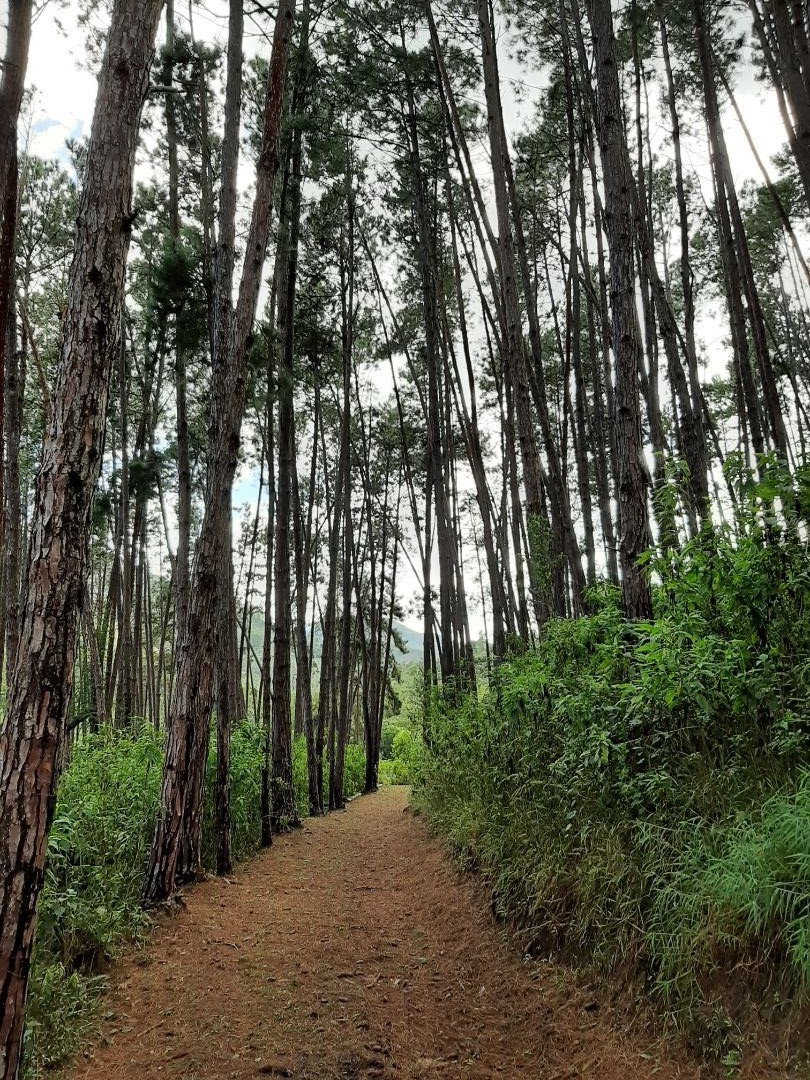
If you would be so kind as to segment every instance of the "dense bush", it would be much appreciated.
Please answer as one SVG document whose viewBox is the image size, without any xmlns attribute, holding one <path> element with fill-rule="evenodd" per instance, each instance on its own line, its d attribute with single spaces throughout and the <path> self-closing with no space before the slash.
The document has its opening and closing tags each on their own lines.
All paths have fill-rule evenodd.
<svg viewBox="0 0 810 1080">
<path fill-rule="evenodd" d="M 357 744 L 350 744 L 346 747 L 344 767 L 344 798 L 351 798 L 363 792 L 365 784 L 365 753 L 363 747 Z"/>
<path fill-rule="evenodd" d="M 383 784 L 410 785 L 414 783 L 417 779 L 422 747 L 421 740 L 412 729 L 405 727 L 398 728 L 390 741 L 390 749 L 387 759 L 380 761 L 380 779 Z"/>
<path fill-rule="evenodd" d="M 31 980 L 25 1051 L 27 1077 L 37 1076 L 71 1054 L 93 1011 L 88 1007 L 104 982 L 101 972 L 125 943 L 139 936 L 148 922 L 139 903 L 142 877 L 157 811 L 162 768 L 163 736 L 146 725 L 128 734 L 109 730 L 77 740 L 72 749 L 69 765 L 60 781 L 54 820 L 49 838 L 45 885 L 39 903 L 36 947 Z M 231 751 L 231 783 L 232 839 L 235 858 L 242 859 L 257 851 L 260 840 L 260 774 L 263 732 L 254 724 L 244 723 L 234 728 Z M 344 791 L 348 797 L 363 790 L 365 766 L 362 746 L 347 747 Z M 204 861 L 211 866 L 215 753 L 209 753 L 203 844 Z M 294 745 L 294 778 L 297 804 L 302 817 L 308 812 L 304 739 L 297 738 Z"/>
<path fill-rule="evenodd" d="M 162 763 L 162 738 L 147 725 L 128 738 L 108 731 L 83 739 L 75 745 L 69 766 L 60 782 L 57 803 L 49 840 L 45 882 L 38 909 L 38 923 L 26 1033 L 26 1059 L 30 1075 L 60 1062 L 71 1050 L 91 1011 L 86 1007 L 103 981 L 98 976 L 108 958 L 142 930 L 146 921 L 140 905 L 140 886 L 158 803 Z"/>
<path fill-rule="evenodd" d="M 656 586 L 654 623 L 630 624 L 622 617 L 616 592 L 604 585 L 590 595 L 592 614 L 582 620 L 550 623 L 537 650 L 501 665 L 483 696 L 459 704 L 438 698 L 426 727 L 426 752 L 417 798 L 460 855 L 490 876 L 498 911 L 521 921 L 530 943 L 582 955 L 602 970 L 643 971 L 672 1009 L 687 1017 L 699 1005 L 714 974 L 745 958 L 749 974 L 766 973 L 784 993 L 802 995 L 810 991 L 810 777 L 806 771 L 810 746 L 810 566 L 801 530 L 785 528 L 760 487 L 736 529 L 691 541 L 677 556 L 653 564 Z"/>
</svg>

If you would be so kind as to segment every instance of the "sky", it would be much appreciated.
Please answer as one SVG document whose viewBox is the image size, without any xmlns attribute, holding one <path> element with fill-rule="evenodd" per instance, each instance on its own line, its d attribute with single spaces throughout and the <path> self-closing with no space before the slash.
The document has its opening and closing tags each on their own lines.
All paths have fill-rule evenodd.
<svg viewBox="0 0 810 1080">
<path fill-rule="evenodd" d="M 89 132 L 95 95 L 95 78 L 89 70 L 84 50 L 84 31 L 77 26 L 77 4 L 70 1 L 57 6 L 52 0 L 41 9 L 34 26 L 27 84 L 37 90 L 32 116 L 31 150 L 44 157 L 65 156 L 65 139 L 78 137 Z M 762 155 L 766 160 L 784 144 L 784 133 L 774 99 L 756 79 L 754 69 L 750 68 L 739 73 L 735 90 L 741 109 Z M 507 123 L 513 132 L 518 130 L 531 112 L 543 81 L 541 72 L 529 69 L 509 55 L 512 42 L 508 34 L 501 37 L 500 54 Z M 194 12 L 194 29 L 198 39 L 225 44 L 227 29 L 227 3 L 223 0 L 210 0 Z M 743 134 L 730 111 L 725 120 L 731 155 L 740 175 L 755 176 L 757 171 Z M 246 51 L 251 52 L 264 51 L 265 39 L 249 21 L 246 31 Z M 659 149 L 666 154 L 666 132 L 660 129 L 652 134 L 660 140 Z M 704 171 L 708 164 L 699 152 L 691 163 Z M 178 21 L 188 26 L 184 4 L 178 3 Z M 525 88 L 520 101 L 516 92 L 518 85 Z"/>
<path fill-rule="evenodd" d="M 85 31 L 77 25 L 77 4 L 70 0 L 58 4 L 52 0 L 41 7 L 34 24 L 27 84 L 35 90 L 25 136 L 29 152 L 69 162 L 65 141 L 89 135 L 97 85 L 85 54 Z M 785 136 L 774 98 L 758 81 L 752 66 L 739 72 L 735 89 L 740 106 L 763 160 L 767 160 L 784 145 Z M 512 56 L 515 40 L 505 32 L 498 43 L 507 124 L 511 134 L 516 134 L 532 115 L 544 77 Z M 194 11 L 194 31 L 197 39 L 224 44 L 227 32 L 227 0 L 208 0 Z M 724 118 L 731 157 L 738 180 L 761 179 L 743 133 L 729 107 Z M 706 199 L 710 198 L 708 151 L 701 137 L 684 141 L 687 168 L 704 178 Z M 707 320 L 698 330 L 710 355 L 721 355 L 726 331 L 723 320 Z M 256 476 L 242 473 L 235 492 L 235 505 L 256 500 Z M 258 27 L 248 20 L 246 27 L 246 51 L 267 53 L 268 43 Z M 653 130 L 654 147 L 662 158 L 669 154 L 668 133 L 662 120 Z M 401 581 L 407 605 L 419 591 L 416 580 L 403 563 Z M 488 173 L 487 149 L 479 145 L 473 153 L 485 187 Z M 188 28 L 188 6 L 179 0 L 176 8 L 181 25 Z M 417 628 L 421 618 L 412 612 L 405 621 Z M 244 187 L 248 187 L 250 168 L 246 162 Z M 480 618 L 474 618 L 476 633 L 482 628 Z M 653 105 L 654 116 L 663 114 Z M 8 6 L 0 0 L 0 8 Z"/>
</svg>

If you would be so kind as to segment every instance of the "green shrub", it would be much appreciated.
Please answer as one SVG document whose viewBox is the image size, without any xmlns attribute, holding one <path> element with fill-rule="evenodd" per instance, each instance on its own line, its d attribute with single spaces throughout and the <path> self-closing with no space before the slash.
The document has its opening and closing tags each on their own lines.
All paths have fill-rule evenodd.
<svg viewBox="0 0 810 1080">
<path fill-rule="evenodd" d="M 391 741 L 389 760 L 382 760 L 380 768 L 380 779 L 383 784 L 408 785 L 413 784 L 417 778 L 422 746 L 419 737 L 409 728 L 399 728 Z"/>
<path fill-rule="evenodd" d="M 426 743 L 415 797 L 460 857 L 490 877 L 497 911 L 522 921 L 528 940 L 581 955 L 605 971 L 640 969 L 674 1008 L 687 1013 L 700 1002 L 704 976 L 755 956 L 773 965 L 787 992 L 810 992 L 810 785 L 804 770 L 810 757 L 810 705 L 805 692 L 810 663 L 810 562 L 799 530 L 776 533 L 760 488 L 734 528 L 693 540 L 676 556 L 655 562 L 655 621 L 630 625 L 622 616 L 617 590 L 605 585 L 591 593 L 589 617 L 549 623 L 536 650 L 503 662 L 480 698 L 457 701 L 436 696 L 426 723 Z"/>
<path fill-rule="evenodd" d="M 139 901 L 143 870 L 157 812 L 162 766 L 162 737 L 146 724 L 131 737 L 108 731 L 77 741 L 69 765 L 60 782 L 56 809 L 49 837 L 45 883 L 38 910 L 37 949 L 73 969 L 92 970 L 102 965 L 145 921 Z"/>
<path fill-rule="evenodd" d="M 365 755 L 364 748 L 357 744 L 349 744 L 346 748 L 344 767 L 344 797 L 350 798 L 363 792 L 365 785 Z"/>
<path fill-rule="evenodd" d="M 400 716 L 385 720 L 382 727 L 380 750 L 381 761 L 390 761 L 394 755 L 394 740 L 396 736 L 400 731 L 409 727 L 408 721 Z"/>
<path fill-rule="evenodd" d="M 658 961 L 661 981 L 669 990 L 693 990 L 684 974 L 709 972 L 717 955 L 757 956 L 771 966 L 784 966 L 788 983 L 805 995 L 810 989 L 810 774 L 803 774 L 795 791 L 779 793 L 748 814 L 741 813 L 736 823 L 723 825 L 686 839 L 671 880 L 657 894 L 648 923 L 649 948 Z"/>
<path fill-rule="evenodd" d="M 78 971 L 70 971 L 60 962 L 49 962 L 39 953 L 32 969 L 29 985 L 29 996 L 23 1047 L 24 1065 L 23 1075 L 27 1078 L 39 1077 L 66 1062 L 72 1055 L 93 1024 L 96 1004 L 106 981 L 102 976 L 81 975 Z"/>
<path fill-rule="evenodd" d="M 239 861 L 248 857 L 259 849 L 261 837 L 261 772 L 264 731 L 253 722 L 243 721 L 234 726 L 231 737 L 231 756 L 230 767 L 231 787 L 230 800 L 232 853 L 234 860 Z M 203 865 L 210 870 L 214 867 L 214 794 L 216 777 L 216 745 L 213 736 L 207 762 L 203 830 Z"/>
</svg>

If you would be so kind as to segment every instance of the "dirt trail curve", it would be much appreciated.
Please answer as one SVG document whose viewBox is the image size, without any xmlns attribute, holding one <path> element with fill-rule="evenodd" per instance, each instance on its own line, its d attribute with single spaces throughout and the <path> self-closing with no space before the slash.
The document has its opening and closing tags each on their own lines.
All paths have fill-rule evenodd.
<svg viewBox="0 0 810 1080">
<path fill-rule="evenodd" d="M 347 813 L 307 823 L 303 830 L 282 838 L 228 881 L 211 880 L 187 892 L 186 909 L 157 928 L 146 949 L 120 965 L 107 1005 L 104 1035 L 75 1064 L 72 1080 L 244 1080 L 270 1076 L 307 1080 L 363 1080 L 373 1078 L 552 1080 L 632 1080 L 694 1076 L 613 1027 L 608 1013 L 580 992 L 565 988 L 557 969 L 524 963 L 491 919 L 477 889 L 456 872 L 418 819 L 406 812 L 407 792 L 391 788 L 352 803 Z"/>
</svg>

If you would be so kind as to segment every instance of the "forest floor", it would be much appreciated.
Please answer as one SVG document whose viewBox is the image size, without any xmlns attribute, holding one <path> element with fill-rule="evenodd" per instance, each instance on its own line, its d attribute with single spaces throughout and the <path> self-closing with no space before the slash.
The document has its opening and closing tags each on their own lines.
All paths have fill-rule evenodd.
<svg viewBox="0 0 810 1080">
<path fill-rule="evenodd" d="M 224 1080 L 228 1078 L 290 1077 L 294 1080 L 364 1080 L 374 1078 L 549 1080 L 697 1077 L 695 1068 L 678 1064 L 666 1047 L 625 1029 L 607 1002 L 555 965 L 524 960 L 504 929 L 494 923 L 481 888 L 456 870 L 407 805 L 407 790 L 387 787 L 374 797 L 354 800 L 346 813 L 310 821 L 241 868 L 230 880 L 213 879 L 187 890 L 181 911 L 162 918 L 145 947 L 119 964 L 103 1006 L 101 1034 L 72 1067 L 72 1080 Z"/>
</svg>

